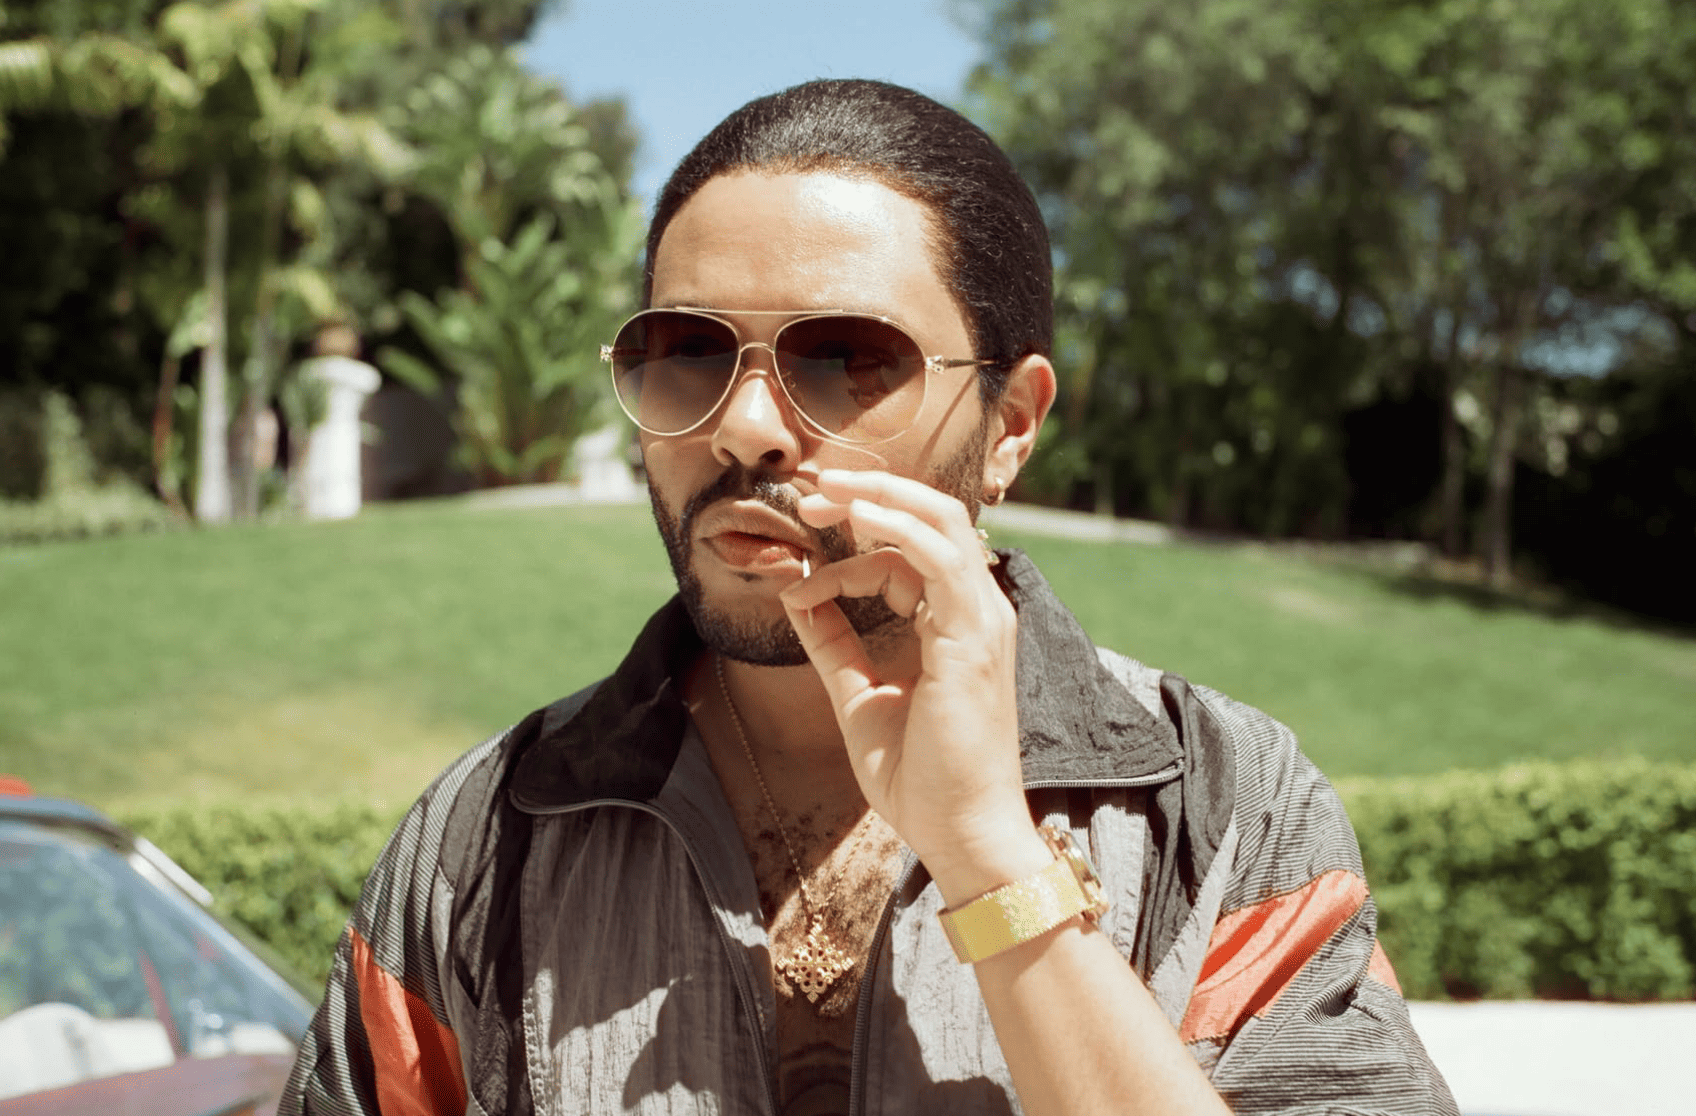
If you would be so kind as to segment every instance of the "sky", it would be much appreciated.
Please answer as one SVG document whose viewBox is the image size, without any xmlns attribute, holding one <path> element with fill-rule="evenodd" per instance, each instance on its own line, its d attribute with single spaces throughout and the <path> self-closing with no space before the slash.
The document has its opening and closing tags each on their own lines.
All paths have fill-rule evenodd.
<svg viewBox="0 0 1696 1116">
<path fill-rule="evenodd" d="M 633 186 L 649 206 L 675 164 L 722 118 L 751 99 L 812 78 L 878 78 L 906 85 L 946 103 L 956 103 L 979 52 L 975 41 L 949 16 L 949 0 L 832 0 L 817 4 L 776 0 L 567 0 L 561 11 L 540 23 L 522 51 L 528 66 L 537 73 L 560 80 L 574 102 L 622 95 L 642 136 Z"/>
</svg>

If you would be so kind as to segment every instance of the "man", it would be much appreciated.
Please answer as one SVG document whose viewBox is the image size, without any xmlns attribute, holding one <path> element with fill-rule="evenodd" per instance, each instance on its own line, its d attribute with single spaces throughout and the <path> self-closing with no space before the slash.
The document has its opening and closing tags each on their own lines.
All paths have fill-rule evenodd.
<svg viewBox="0 0 1696 1116">
<path fill-rule="evenodd" d="M 647 245 L 647 305 L 605 349 L 621 402 L 638 425 L 656 520 L 680 585 L 611 678 L 533 715 L 458 761 L 409 813 L 367 883 L 284 1103 L 285 1112 L 995 1112 L 1452 1111 L 1379 950 L 1355 841 L 1337 800 L 1282 727 L 1255 711 L 1092 645 L 1024 556 L 988 552 L 973 525 L 980 504 L 998 501 L 1027 458 L 1053 397 L 1049 247 L 1034 201 L 994 143 L 955 113 L 904 89 L 868 82 L 819 82 L 754 102 L 727 119 L 682 162 L 660 198 Z"/>
</svg>

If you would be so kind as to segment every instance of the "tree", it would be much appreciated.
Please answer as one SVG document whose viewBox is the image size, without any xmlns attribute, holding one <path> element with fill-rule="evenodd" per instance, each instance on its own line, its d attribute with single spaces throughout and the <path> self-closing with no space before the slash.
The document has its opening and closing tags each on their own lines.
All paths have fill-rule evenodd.
<svg viewBox="0 0 1696 1116">
<path fill-rule="evenodd" d="M 125 191 L 134 187 L 133 154 L 142 136 L 138 119 L 195 102 L 195 85 L 158 47 L 149 28 L 149 5 L 112 0 L 67 0 L 53 4 L 0 4 L 0 35 L 16 36 L 0 44 L 0 237 L 9 249 L 0 268 L 0 341 L 19 382 L 75 394 L 93 408 L 98 399 L 136 399 L 145 389 L 148 368 L 138 355 L 159 337 L 136 300 L 136 238 L 118 214 Z M 123 418 L 119 408 L 99 407 L 108 417 Z"/>
<path fill-rule="evenodd" d="M 1464 454 L 1456 412 L 1463 390 L 1488 398 L 1488 411 L 1474 419 L 1487 438 L 1484 511 L 1478 546 L 1489 581 L 1500 586 L 1510 577 L 1515 464 L 1534 453 L 1525 423 L 1549 396 L 1548 361 L 1559 363 L 1560 339 L 1641 294 L 1608 281 L 1597 263 L 1619 256 L 1620 203 L 1666 141 L 1666 98 L 1637 100 L 1624 92 L 1648 74 L 1678 72 L 1686 55 L 1668 47 L 1668 29 L 1691 24 L 1661 0 L 1616 0 L 1608 4 L 1552 0 L 1533 5 L 1501 5 L 1482 0 L 1449 0 L 1435 5 L 1399 3 L 1321 8 L 1337 28 L 1335 37 L 1389 75 L 1379 114 L 1406 167 L 1397 208 L 1401 268 L 1386 258 L 1381 269 L 1400 330 L 1440 372 L 1445 411 L 1442 537 L 1452 550 L 1458 541 Z"/>
<path fill-rule="evenodd" d="M 414 198 L 400 182 L 409 154 L 376 119 L 452 53 L 485 40 L 506 44 L 526 33 L 545 0 L 369 0 L 327 5 L 320 0 L 56 0 L 52 3 L 13 2 L 0 6 L 0 149 L 8 163 L 0 195 L 13 202 L 0 217 L 9 247 L 30 249 L 0 268 L 0 348 L 19 354 L 24 377 L 51 384 L 121 376 L 155 402 L 155 471 L 163 482 L 180 374 L 196 378 L 203 426 L 200 492 L 208 518 L 255 506 L 251 456 L 239 445 L 233 460 L 234 497 L 220 496 L 231 423 L 226 406 L 235 405 L 234 442 L 243 443 L 283 372 L 291 348 L 326 320 L 392 331 L 401 320 L 392 309 L 396 289 L 438 286 L 435 272 L 414 273 L 417 260 L 389 247 L 388 200 Z M 602 124 L 606 139 L 621 141 L 615 110 Z M 239 372 L 234 390 L 219 390 L 230 373 Z"/>
<path fill-rule="evenodd" d="M 1353 260 L 1355 231 L 1375 220 L 1347 173 L 1356 165 L 1326 158 L 1325 142 L 1336 118 L 1323 103 L 1336 79 L 1332 59 L 1298 4 L 1269 7 L 1218 0 L 1192 5 L 1096 0 L 1017 0 L 990 6 L 984 29 L 991 59 L 973 78 L 974 103 L 1032 182 L 1052 222 L 1060 261 L 1062 422 L 1051 445 L 1073 458 L 1061 479 L 1092 484 L 1098 507 L 1145 508 L 1176 523 L 1241 521 L 1278 534 L 1305 522 L 1337 521 L 1345 491 L 1334 434 L 1337 418 L 1363 372 L 1361 348 L 1345 326 L 1356 320 L 1359 282 Z"/>
<path fill-rule="evenodd" d="M 293 232 L 308 250 L 324 235 L 321 201 L 312 170 L 355 160 L 384 177 L 395 178 L 409 169 L 412 154 L 370 114 L 343 112 L 336 102 L 339 54 L 330 46 L 307 60 L 307 39 L 324 0 L 232 0 L 211 4 L 184 1 L 164 12 L 159 34 L 203 85 L 195 114 L 163 116 L 149 153 L 161 172 L 204 176 L 207 345 L 201 371 L 200 481 L 196 510 L 202 519 L 255 515 L 259 499 L 252 446 L 257 416 L 270 399 L 291 334 L 339 316 L 341 307 L 332 281 L 297 249 L 294 261 L 284 261 L 284 232 Z M 233 435 L 232 493 L 226 498 L 220 484 L 227 423 L 224 404 L 227 244 L 232 164 L 240 161 L 253 196 L 253 234 L 245 252 L 251 273 L 252 304 Z"/>
<path fill-rule="evenodd" d="M 1215 0 L 1184 6 L 1144 0 L 990 0 L 980 6 L 988 59 L 973 78 L 974 105 L 1031 178 L 1052 220 L 1060 262 L 1061 427 L 1036 464 L 1065 492 L 1092 481 L 1098 505 L 1138 506 L 1173 518 L 1276 532 L 1335 523 L 1349 496 L 1341 420 L 1365 407 L 1408 395 L 1434 399 L 1445 469 L 1436 496 L 1439 536 L 1459 550 L 1468 471 L 1481 474 L 1485 510 L 1478 545 L 1491 581 L 1508 577 L 1515 464 L 1537 459 L 1538 432 L 1568 335 L 1610 320 L 1652 333 L 1696 304 L 1688 74 L 1696 18 L 1664 0 L 1550 0 L 1516 5 L 1484 0 L 1305 0 L 1271 5 Z"/>
<path fill-rule="evenodd" d="M 321 106 L 287 102 L 276 70 L 291 68 L 288 58 L 279 59 L 279 41 L 298 55 L 304 21 L 321 0 L 232 0 L 209 5 L 184 0 L 150 20 L 152 5 L 124 5 L 128 28 L 121 34 L 91 29 L 113 14 L 100 2 L 54 6 L 30 38 L 0 45 L 0 111 L 65 109 L 83 116 L 110 116 L 129 108 L 145 110 L 151 126 L 134 153 L 142 177 L 176 189 L 141 190 L 127 209 L 163 231 L 182 226 L 179 201 L 185 194 L 197 198 L 201 230 L 197 247 L 179 254 L 201 262 L 204 309 L 200 312 L 199 465 L 194 510 L 202 520 L 220 520 L 230 515 L 226 370 L 231 209 L 254 164 L 265 165 L 255 253 L 258 343 L 249 346 L 248 382 L 263 381 L 269 326 L 279 287 L 275 266 L 284 185 L 280 171 L 284 158 L 315 140 L 320 148 L 362 146 L 372 154 L 386 151 L 373 123 L 336 119 Z M 177 336 L 195 286 L 182 281 L 181 268 L 167 261 L 161 272 L 136 275 L 136 285 L 170 335 Z M 314 294 L 329 289 L 296 274 L 296 287 Z M 257 389 L 242 394 L 249 419 Z M 162 375 L 173 376 L 176 361 L 167 353 Z M 239 508 L 251 512 L 252 499 L 244 499 Z M 238 463 L 252 458 L 238 451 Z"/>
<path fill-rule="evenodd" d="M 634 301 L 634 275 L 630 267 L 642 236 L 641 212 L 593 144 L 594 135 L 557 88 L 526 73 L 510 54 L 473 46 L 414 88 L 397 128 L 425 155 L 411 184 L 437 207 L 451 225 L 459 254 L 459 288 L 440 290 L 433 301 L 416 292 L 401 296 L 401 309 L 448 377 L 399 347 L 386 347 L 380 356 L 386 370 L 441 402 L 452 414 L 464 461 L 484 484 L 553 479 L 605 395 L 597 348 Z"/>
</svg>

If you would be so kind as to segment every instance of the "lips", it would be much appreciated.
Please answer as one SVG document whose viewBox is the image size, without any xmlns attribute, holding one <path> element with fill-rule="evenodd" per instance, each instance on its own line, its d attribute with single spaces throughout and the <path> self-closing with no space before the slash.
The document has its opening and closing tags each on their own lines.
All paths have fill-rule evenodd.
<svg viewBox="0 0 1696 1116">
<path fill-rule="evenodd" d="M 810 539 L 792 521 L 763 505 L 741 504 L 710 512 L 703 517 L 697 536 L 713 554 L 730 567 L 752 571 L 794 566 L 813 549 Z"/>
<path fill-rule="evenodd" d="M 804 551 L 797 546 L 766 537 L 735 532 L 728 532 L 707 538 L 707 546 L 726 564 L 737 568 L 752 569 L 798 564 Z"/>
</svg>

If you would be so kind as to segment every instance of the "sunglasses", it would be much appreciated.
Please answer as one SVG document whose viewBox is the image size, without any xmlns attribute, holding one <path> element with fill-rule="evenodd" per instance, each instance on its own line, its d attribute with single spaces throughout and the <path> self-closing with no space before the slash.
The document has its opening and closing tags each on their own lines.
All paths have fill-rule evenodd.
<svg viewBox="0 0 1696 1116">
<path fill-rule="evenodd" d="M 860 445 L 880 443 L 905 433 L 922 410 L 929 372 L 994 363 L 990 361 L 925 355 L 916 340 L 895 322 L 878 316 L 840 311 L 736 311 L 740 314 L 794 315 L 767 342 L 745 341 L 733 324 L 698 307 L 642 310 L 620 328 L 612 344 L 600 348 L 601 359 L 611 365 L 614 388 L 621 407 L 643 431 L 658 435 L 683 435 L 701 426 L 730 394 L 748 348 L 770 351 L 782 392 L 806 424 L 828 439 Z"/>
</svg>

